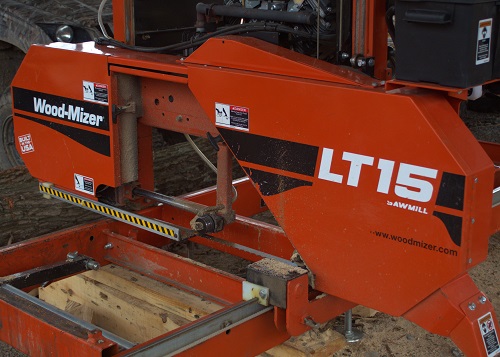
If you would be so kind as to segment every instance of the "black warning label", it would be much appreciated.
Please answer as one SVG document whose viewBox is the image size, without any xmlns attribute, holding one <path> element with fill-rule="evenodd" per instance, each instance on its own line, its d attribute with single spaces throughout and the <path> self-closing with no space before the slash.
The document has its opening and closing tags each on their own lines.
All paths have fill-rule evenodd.
<svg viewBox="0 0 500 357">
<path fill-rule="evenodd" d="M 478 319 L 478 322 L 483 340 L 486 349 L 486 353 L 488 357 L 494 356 L 500 352 L 500 345 L 493 318 L 491 314 L 490 312 Z"/>
<path fill-rule="evenodd" d="M 488 63 L 490 59 L 491 36 L 492 30 L 492 18 L 479 21 L 477 42 L 476 61 L 476 65 Z"/>
<path fill-rule="evenodd" d="M 248 108 L 241 107 L 235 106 L 230 106 L 230 125 L 234 127 L 236 127 L 247 130 L 249 129 L 249 112 Z"/>
</svg>

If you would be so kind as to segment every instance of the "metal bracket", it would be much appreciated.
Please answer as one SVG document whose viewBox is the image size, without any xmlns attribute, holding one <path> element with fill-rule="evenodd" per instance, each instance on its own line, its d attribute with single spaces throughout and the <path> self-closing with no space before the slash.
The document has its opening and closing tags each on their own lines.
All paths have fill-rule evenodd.
<svg viewBox="0 0 500 357">
<path fill-rule="evenodd" d="M 260 305 L 269 306 L 270 294 L 269 288 L 252 283 L 247 281 L 243 281 L 242 290 L 243 296 L 243 300 L 248 301 L 257 298 Z"/>
<path fill-rule="evenodd" d="M 39 267 L 22 272 L 6 276 L 0 279 L 0 284 L 8 284 L 19 289 L 21 289 L 42 284 L 46 282 L 56 280 L 88 270 L 97 270 L 99 267 L 99 263 L 88 257 L 80 255 L 76 252 L 68 253 L 68 260 L 49 265 Z"/>
</svg>

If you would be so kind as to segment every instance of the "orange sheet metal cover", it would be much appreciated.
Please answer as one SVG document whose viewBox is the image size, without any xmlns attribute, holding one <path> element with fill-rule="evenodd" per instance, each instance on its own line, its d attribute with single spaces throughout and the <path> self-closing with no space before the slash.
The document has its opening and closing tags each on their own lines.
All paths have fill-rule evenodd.
<svg viewBox="0 0 500 357">
<path fill-rule="evenodd" d="M 116 186 L 119 181 L 119 158 L 116 154 L 117 140 L 117 127 L 113 124 L 110 107 L 112 103 L 111 83 L 107 70 L 107 56 L 94 48 L 93 43 L 79 45 L 55 44 L 48 46 L 32 46 L 27 55 L 12 84 L 15 136 L 16 146 L 32 175 L 42 181 L 56 183 L 62 188 L 77 192 L 85 196 L 93 196 L 99 185 Z"/>
<path fill-rule="evenodd" d="M 494 168 L 491 161 L 452 108 L 445 95 L 428 90 L 396 90 L 392 92 L 366 88 L 341 84 L 288 75 L 277 76 L 255 71 L 267 64 L 293 62 L 295 54 L 282 50 L 277 54 L 250 48 L 246 43 L 232 44 L 233 50 L 250 57 L 253 61 L 233 62 L 217 67 L 213 53 L 223 45 L 219 41 L 209 41 L 194 54 L 195 60 L 187 59 L 189 87 L 251 178 L 281 226 L 316 278 L 316 286 L 319 290 L 395 315 L 400 315 L 430 294 L 486 257 L 491 217 L 491 194 Z M 208 54 L 206 63 L 201 54 Z"/>
</svg>

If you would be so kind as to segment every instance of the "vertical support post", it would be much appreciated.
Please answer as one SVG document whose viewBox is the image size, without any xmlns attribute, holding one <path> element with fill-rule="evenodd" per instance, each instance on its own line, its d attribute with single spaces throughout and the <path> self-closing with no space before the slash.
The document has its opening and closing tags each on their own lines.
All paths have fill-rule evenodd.
<svg viewBox="0 0 500 357">
<path fill-rule="evenodd" d="M 232 176 L 232 155 L 228 147 L 225 143 L 218 143 L 219 149 L 217 156 L 217 205 L 222 205 L 225 207 L 218 212 L 223 218 L 226 224 L 234 221 L 235 217 L 235 213 L 232 208 L 233 195 Z"/>
<path fill-rule="evenodd" d="M 337 52 L 344 51 L 348 44 L 346 44 L 350 31 L 352 22 L 348 15 L 351 13 L 352 3 L 350 0 L 338 0 L 336 3 L 336 13 L 337 35 Z"/>
<path fill-rule="evenodd" d="M 352 30 L 353 35 L 352 42 L 353 51 L 352 55 L 354 59 L 358 55 L 368 58 L 373 57 L 375 60 L 374 76 L 379 79 L 385 80 L 387 76 L 386 68 L 387 66 L 387 38 L 388 34 L 387 25 L 385 21 L 386 5 L 386 1 L 376 0 L 353 0 L 353 7 Z"/>
<path fill-rule="evenodd" d="M 118 122 L 120 146 L 120 163 L 121 183 L 123 184 L 132 182 L 138 180 L 138 127 L 137 121 L 140 114 L 140 108 L 142 108 L 139 79 L 137 77 L 121 74 L 117 74 L 118 96 L 116 113 Z"/>
<path fill-rule="evenodd" d="M 134 14 L 134 0 L 113 0 L 113 18 L 114 34 L 114 38 L 119 41 L 124 42 L 130 45 L 135 45 L 135 37 Z"/>
</svg>

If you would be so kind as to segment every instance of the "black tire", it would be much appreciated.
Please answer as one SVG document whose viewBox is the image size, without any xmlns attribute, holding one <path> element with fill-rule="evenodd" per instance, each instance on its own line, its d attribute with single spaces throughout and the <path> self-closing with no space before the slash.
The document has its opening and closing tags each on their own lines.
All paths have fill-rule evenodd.
<svg viewBox="0 0 500 357">
<path fill-rule="evenodd" d="M 23 165 L 23 162 L 19 154 L 16 149 L 15 142 L 14 130 L 12 112 L 12 103 L 10 91 L 6 91 L 0 98 L 0 170 L 2 170 L 17 166 Z"/>
</svg>

